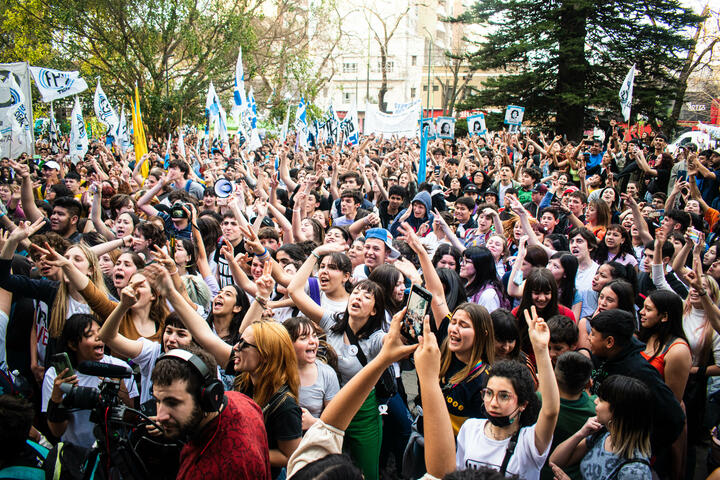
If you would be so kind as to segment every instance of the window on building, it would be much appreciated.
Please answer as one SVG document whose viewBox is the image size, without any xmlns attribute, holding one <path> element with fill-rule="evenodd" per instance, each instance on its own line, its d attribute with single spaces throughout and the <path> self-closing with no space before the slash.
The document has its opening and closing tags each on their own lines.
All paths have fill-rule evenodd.
<svg viewBox="0 0 720 480">
<path fill-rule="evenodd" d="M 433 85 L 433 92 L 435 92 L 439 90 L 439 89 L 438 85 Z"/>
<path fill-rule="evenodd" d="M 343 103 L 347 104 L 353 102 L 354 94 L 351 92 L 344 92 L 343 97 Z"/>
<path fill-rule="evenodd" d="M 417 64 L 417 57 L 418 56 L 415 55 L 411 56 L 411 64 L 412 66 L 416 66 Z"/>
<path fill-rule="evenodd" d="M 426 92 L 427 92 L 428 88 L 428 86 L 427 85 L 423 85 L 423 91 Z"/>
<path fill-rule="evenodd" d="M 357 73 L 358 69 L 358 64 L 355 62 L 344 62 L 343 65 L 343 73 Z"/>
<path fill-rule="evenodd" d="M 416 91 L 417 89 L 413 87 L 412 89 L 411 87 L 411 95 L 410 93 L 411 98 L 414 98 L 415 97 L 417 92 Z"/>
<path fill-rule="evenodd" d="M 386 64 L 385 71 L 388 73 L 392 73 L 394 70 L 394 62 L 395 61 L 387 59 Z M 382 66 L 381 61 L 378 61 L 375 65 L 374 72 L 381 72 L 382 70 Z"/>
</svg>

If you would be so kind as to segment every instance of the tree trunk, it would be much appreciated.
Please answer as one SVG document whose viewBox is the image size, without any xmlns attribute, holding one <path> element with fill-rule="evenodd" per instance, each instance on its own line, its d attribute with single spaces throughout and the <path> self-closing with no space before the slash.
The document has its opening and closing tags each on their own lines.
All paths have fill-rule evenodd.
<svg viewBox="0 0 720 480">
<path fill-rule="evenodd" d="M 586 82 L 587 64 L 584 51 L 586 34 L 587 9 L 584 5 L 582 0 L 565 0 L 562 4 L 559 23 L 562 27 L 559 32 L 558 71 L 555 99 L 557 114 L 557 125 L 559 132 L 567 135 L 569 139 L 579 140 L 582 136 L 584 120 L 584 103 L 586 95 Z"/>
<path fill-rule="evenodd" d="M 387 86 L 388 82 L 387 77 L 387 44 L 381 45 L 380 52 L 380 58 L 381 62 L 380 66 L 382 79 L 381 87 L 378 93 L 378 107 L 381 112 L 387 113 L 387 106 L 385 102 L 385 95 L 388 90 Z"/>
<path fill-rule="evenodd" d="M 689 51 L 678 80 L 678 84 L 675 91 L 673 108 L 670 116 L 668 122 L 666 133 L 674 131 L 677 126 L 687 88 L 687 81 L 695 66 L 694 62 L 695 52 L 705 19 L 703 18 L 698 24 L 693 38 L 692 45 Z M 708 7 L 706 6 L 703 12 L 703 16 L 707 15 Z"/>
</svg>

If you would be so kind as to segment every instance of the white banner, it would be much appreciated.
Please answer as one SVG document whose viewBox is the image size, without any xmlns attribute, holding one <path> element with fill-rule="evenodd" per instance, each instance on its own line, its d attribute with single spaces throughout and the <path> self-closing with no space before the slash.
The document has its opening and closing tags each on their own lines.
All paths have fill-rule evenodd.
<svg viewBox="0 0 720 480">
<path fill-rule="evenodd" d="M 34 155 L 34 135 L 32 121 L 32 102 L 30 80 L 27 63 L 23 62 L 0 64 L 0 157 L 16 158 L 23 153 Z"/>
<path fill-rule="evenodd" d="M 66 72 L 40 67 L 31 67 L 29 68 L 37 87 L 41 94 L 43 102 L 50 102 L 50 101 L 81 93 L 88 88 L 87 82 L 79 76 L 79 72 L 75 71 Z"/>
<path fill-rule="evenodd" d="M 620 103 L 623 116 L 625 121 L 628 121 L 630 117 L 635 71 L 635 65 L 633 65 L 627 75 L 620 90 L 619 95 Z"/>
<path fill-rule="evenodd" d="M 75 164 L 83 159 L 88 149 L 88 138 L 81 107 L 78 96 L 75 96 L 75 101 L 71 116 L 71 127 L 69 151 L 70 157 Z"/>
<path fill-rule="evenodd" d="M 113 136 L 120 122 L 120 120 L 101 87 L 99 78 L 94 96 L 94 108 L 96 117 L 107 129 L 107 133 Z"/>
<path fill-rule="evenodd" d="M 119 123 L 115 132 L 114 135 L 116 142 L 123 152 L 125 152 L 130 148 L 131 144 L 129 139 L 127 125 L 127 121 L 124 112 L 124 104 L 121 109 L 121 114 L 119 118 Z"/>
<path fill-rule="evenodd" d="M 347 144 L 357 145 L 359 142 L 359 126 L 357 109 L 356 105 L 346 113 L 344 118 L 341 122 L 340 127 L 343 133 L 343 141 Z"/>
<path fill-rule="evenodd" d="M 365 110 L 364 135 L 377 134 L 382 134 L 386 136 L 396 135 L 402 137 L 416 137 L 421 106 L 419 102 L 410 106 L 410 108 L 399 113 L 389 114 L 380 112 L 377 105 L 367 105 Z"/>
<path fill-rule="evenodd" d="M 484 113 L 480 113 L 480 114 L 467 117 L 468 132 L 469 136 L 478 135 L 485 135 L 487 132 Z"/>
</svg>

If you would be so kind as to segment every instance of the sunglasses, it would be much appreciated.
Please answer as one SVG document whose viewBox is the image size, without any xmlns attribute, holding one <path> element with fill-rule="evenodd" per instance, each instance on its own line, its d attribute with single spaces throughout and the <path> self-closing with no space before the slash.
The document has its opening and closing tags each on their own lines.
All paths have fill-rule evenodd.
<svg viewBox="0 0 720 480">
<path fill-rule="evenodd" d="M 240 340 L 242 341 L 238 342 L 236 350 L 239 352 L 242 351 L 247 348 L 255 348 L 257 351 L 258 347 L 255 345 L 250 343 L 245 340 Z"/>
</svg>

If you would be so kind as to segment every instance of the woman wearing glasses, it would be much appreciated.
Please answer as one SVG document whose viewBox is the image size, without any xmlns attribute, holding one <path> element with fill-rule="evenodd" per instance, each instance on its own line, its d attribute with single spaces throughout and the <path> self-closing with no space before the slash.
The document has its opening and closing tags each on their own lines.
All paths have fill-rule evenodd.
<svg viewBox="0 0 720 480">
<path fill-rule="evenodd" d="M 239 329 L 240 341 L 233 346 L 229 345 L 213 332 L 208 324 L 174 288 L 168 271 L 154 263 L 145 269 L 147 278 L 165 296 L 199 345 L 214 356 L 219 365 L 224 365 L 227 373 L 235 372 L 235 389 L 247 395 L 255 401 L 263 411 L 269 446 L 272 478 L 277 478 L 300 441 L 302 433 L 301 412 L 297 402 L 300 387 L 297 358 L 291 339 L 286 329 L 280 323 L 260 321 L 264 308 L 265 299 L 258 296 L 251 306 Z M 261 279 L 270 277 L 271 264 L 266 261 Z"/>
</svg>

